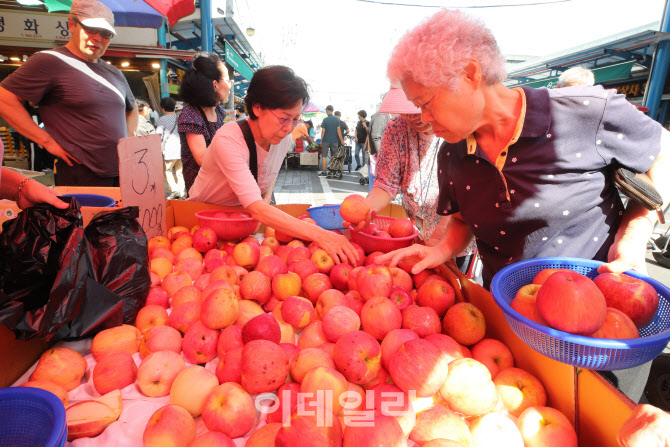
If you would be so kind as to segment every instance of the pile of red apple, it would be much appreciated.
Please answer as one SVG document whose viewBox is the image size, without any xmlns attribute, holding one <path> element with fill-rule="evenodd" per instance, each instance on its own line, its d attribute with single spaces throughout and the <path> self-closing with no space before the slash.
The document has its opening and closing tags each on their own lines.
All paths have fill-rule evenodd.
<svg viewBox="0 0 670 447">
<path fill-rule="evenodd" d="M 592 279 L 569 269 L 544 269 L 536 274 L 531 283 L 521 287 L 509 305 L 518 312 L 533 321 L 565 332 L 597 338 L 618 339 L 639 338 L 638 330 L 646 326 L 654 319 L 659 307 L 659 299 L 656 290 L 647 282 L 623 273 L 603 273 Z"/>
<path fill-rule="evenodd" d="M 88 369 L 97 392 L 106 397 L 75 404 L 67 409 L 70 438 L 97 435 L 119 416 L 121 392 L 132 386 L 149 398 L 168 396 L 171 402 L 152 414 L 143 433 L 144 446 L 233 446 L 233 439 L 246 437 L 246 447 L 287 446 L 464 446 L 577 446 L 577 436 L 566 416 L 547 405 L 544 385 L 530 373 L 515 367 L 512 353 L 501 341 L 485 338 L 486 324 L 482 312 L 470 303 L 457 302 L 452 285 L 432 270 L 411 276 L 409 264 L 393 267 L 376 264 L 377 252 L 365 257 L 359 246 L 360 265 L 336 264 L 315 242 L 306 247 L 301 240 L 280 244 L 269 228 L 262 242 L 251 236 L 236 244 L 216 241 L 210 229 L 174 227 L 166 237 L 153 237 L 149 242 L 152 287 L 133 327 L 126 325 L 102 331 L 93 338 L 91 352 L 96 364 L 89 367 L 82 356 L 68 348 L 55 348 L 43 354 L 31 379 L 59 392 L 67 408 L 67 392 L 78 386 Z M 202 420 L 207 431 L 197 436 L 196 421 Z"/>
</svg>

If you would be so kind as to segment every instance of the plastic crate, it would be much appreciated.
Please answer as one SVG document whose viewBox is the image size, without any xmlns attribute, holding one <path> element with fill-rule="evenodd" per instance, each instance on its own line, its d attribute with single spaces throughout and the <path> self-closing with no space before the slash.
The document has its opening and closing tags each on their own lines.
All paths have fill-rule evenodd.
<svg viewBox="0 0 670 447">
<path fill-rule="evenodd" d="M 326 206 L 312 207 L 307 210 L 309 213 L 311 218 L 322 228 L 328 230 L 344 229 L 344 226 L 342 225 L 343 219 L 340 214 L 340 205 L 324 205 Z"/>
<path fill-rule="evenodd" d="M 212 229 L 216 232 L 217 236 L 220 240 L 233 241 L 241 239 L 254 233 L 258 225 L 257 221 L 251 217 L 245 218 L 235 218 L 213 217 L 218 213 L 228 213 L 239 212 L 232 210 L 203 210 L 195 213 L 198 223 L 202 227 L 207 227 Z"/>
<path fill-rule="evenodd" d="M 413 235 L 401 238 L 387 238 L 370 235 L 359 231 L 351 231 L 351 240 L 361 246 L 366 254 L 374 252 L 380 252 L 387 253 L 391 251 L 410 246 L 420 232 L 415 227 Z M 379 227 L 382 228 L 396 220 L 396 218 L 384 216 L 375 216 L 372 222 Z"/>
<path fill-rule="evenodd" d="M 52 393 L 38 388 L 22 387 L 0 388 L 0 447 L 17 446 L 36 446 L 57 447 L 64 446 L 67 436 L 67 429 L 65 409 L 60 399 Z"/>
<path fill-rule="evenodd" d="M 639 330 L 640 338 L 620 340 L 594 338 L 567 333 L 541 325 L 521 315 L 509 306 L 517 292 L 523 286 L 531 283 L 535 274 L 547 268 L 573 270 L 592 279 L 598 275 L 597 269 L 603 262 L 574 258 L 538 258 L 518 262 L 499 271 L 492 280 L 491 291 L 494 299 L 501 308 L 508 323 L 512 329 L 524 342 L 543 355 L 564 363 L 593 370 L 617 370 L 635 367 L 652 360 L 662 352 L 670 339 L 670 289 L 656 280 L 633 271 L 625 272 L 631 276 L 641 279 L 652 285 L 659 295 L 659 306 L 656 316 L 650 324 Z"/>
</svg>

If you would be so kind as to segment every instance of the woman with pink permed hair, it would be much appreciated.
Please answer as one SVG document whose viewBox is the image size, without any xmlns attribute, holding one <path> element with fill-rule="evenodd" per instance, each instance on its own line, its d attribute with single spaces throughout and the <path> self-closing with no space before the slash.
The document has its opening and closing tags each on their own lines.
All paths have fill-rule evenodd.
<svg viewBox="0 0 670 447">
<path fill-rule="evenodd" d="M 458 11 L 442 10 L 402 37 L 392 53 L 387 70 L 391 83 L 400 85 L 409 100 L 421 109 L 421 120 L 431 125 L 436 137 L 446 140 L 438 153 L 437 176 L 439 180 L 438 214 L 451 216 L 443 237 L 435 247 L 416 245 L 379 257 L 378 262 L 396 264 L 405 257 L 418 256 L 422 259 L 412 269 L 412 274 L 442 264 L 464 249 L 474 236 L 482 261 L 484 286 L 488 287 L 493 276 L 505 266 L 521 260 L 549 256 L 576 257 L 603 261 L 600 272 L 623 272 L 632 268 L 646 273 L 645 259 L 646 245 L 657 218 L 656 214 L 631 201 L 625 209 L 612 180 L 611 169 L 615 166 L 623 166 L 635 172 L 648 174 L 663 197 L 670 198 L 670 157 L 670 133 L 626 101 L 624 96 L 598 86 L 578 86 L 556 89 L 505 86 L 504 58 L 491 32 L 479 21 Z M 622 390 L 637 402 L 641 398 L 646 380 L 643 370 L 638 381 L 619 377 L 619 385 L 631 385 Z M 641 366 L 648 373 L 649 364 Z"/>
</svg>

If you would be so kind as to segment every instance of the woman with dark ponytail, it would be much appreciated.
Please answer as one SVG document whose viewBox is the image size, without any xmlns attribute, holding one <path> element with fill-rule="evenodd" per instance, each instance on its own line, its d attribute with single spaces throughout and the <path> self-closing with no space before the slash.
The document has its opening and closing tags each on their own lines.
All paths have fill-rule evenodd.
<svg viewBox="0 0 670 447">
<path fill-rule="evenodd" d="M 192 68 L 185 73 L 182 79 L 180 94 L 181 100 L 186 103 L 178 119 L 178 129 L 181 145 L 181 155 L 186 192 L 188 193 L 200 169 L 207 148 L 210 144 L 216 132 L 224 123 L 225 111 L 220 104 L 226 101 L 233 84 L 223 63 L 216 54 L 207 52 L 199 52 L 194 55 Z"/>
</svg>

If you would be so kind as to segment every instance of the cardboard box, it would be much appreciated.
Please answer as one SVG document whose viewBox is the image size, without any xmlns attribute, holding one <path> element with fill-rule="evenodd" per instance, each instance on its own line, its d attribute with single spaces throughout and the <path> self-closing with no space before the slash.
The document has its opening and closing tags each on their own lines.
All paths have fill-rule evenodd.
<svg viewBox="0 0 670 447">
<path fill-rule="evenodd" d="M 311 152 L 304 152 L 300 153 L 300 165 L 314 166 L 318 165 L 318 161 L 319 157 L 317 152 L 309 153 Z"/>
</svg>

